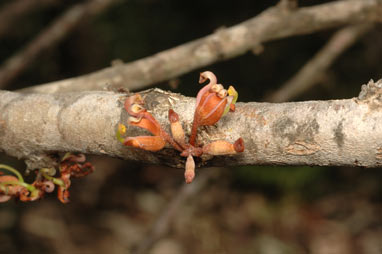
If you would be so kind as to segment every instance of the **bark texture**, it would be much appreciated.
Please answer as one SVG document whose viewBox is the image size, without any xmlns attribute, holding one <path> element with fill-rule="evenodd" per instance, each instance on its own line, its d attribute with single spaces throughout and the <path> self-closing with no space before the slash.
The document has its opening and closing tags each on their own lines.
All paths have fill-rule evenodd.
<svg viewBox="0 0 382 254">
<path fill-rule="evenodd" d="M 198 165 L 218 166 L 251 165 L 267 164 L 274 165 L 340 165 L 374 167 L 382 165 L 382 80 L 375 83 L 371 81 L 362 87 L 360 95 L 356 98 L 341 100 L 296 102 L 284 103 L 238 103 L 236 111 L 225 116 L 214 126 L 200 128 L 198 143 L 206 143 L 222 139 L 232 142 L 241 136 L 245 143 L 245 151 L 241 154 L 230 156 L 204 157 L 196 161 Z M 68 151 L 92 154 L 101 154 L 148 163 L 163 164 L 174 167 L 183 167 L 185 159 L 179 156 L 178 152 L 169 147 L 155 153 L 123 146 L 116 140 L 115 133 L 119 122 L 126 123 L 127 113 L 123 108 L 123 103 L 127 95 L 110 92 L 88 92 L 53 95 L 47 94 L 25 94 L 0 91 L 0 150 L 12 156 L 29 160 L 29 167 L 42 167 L 44 155 L 52 153 Z M 167 117 L 169 108 L 173 108 L 178 113 L 185 128 L 189 134 L 193 115 L 195 99 L 157 89 L 152 89 L 141 93 L 145 98 L 146 107 L 168 131 L 169 125 Z M 127 132 L 128 136 L 148 135 L 144 130 L 129 126 Z"/>
<path fill-rule="evenodd" d="M 167 80 L 218 61 L 235 57 L 254 49 L 265 42 L 290 36 L 310 33 L 351 23 L 363 22 L 382 21 L 382 0 L 343 0 L 310 7 L 300 8 L 296 10 L 278 6 L 270 8 L 253 18 L 229 28 L 222 28 L 210 35 L 136 61 L 125 64 L 120 64 L 86 75 L 23 89 L 24 92 L 52 93 L 91 90 L 103 90 L 107 86 L 117 88 L 124 87 L 131 90 L 141 89 L 150 85 Z"/>
</svg>

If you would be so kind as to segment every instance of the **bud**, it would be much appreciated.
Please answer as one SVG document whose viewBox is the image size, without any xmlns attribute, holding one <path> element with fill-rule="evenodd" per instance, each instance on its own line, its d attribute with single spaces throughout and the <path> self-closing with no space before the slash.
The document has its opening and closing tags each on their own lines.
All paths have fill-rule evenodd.
<svg viewBox="0 0 382 254">
<path fill-rule="evenodd" d="M 161 134 L 161 129 L 160 125 L 154 117 L 148 112 L 141 112 L 138 118 L 136 117 L 129 117 L 129 124 L 135 126 L 139 126 L 137 127 L 143 128 L 151 132 L 153 135 L 158 136 Z"/>
<path fill-rule="evenodd" d="M 172 136 L 176 142 L 177 142 L 182 145 L 183 144 L 185 144 L 185 136 L 183 128 L 180 122 L 179 121 L 179 117 L 177 113 L 171 109 L 169 111 L 169 117 L 171 130 Z"/>
<path fill-rule="evenodd" d="M 244 142 L 242 138 L 240 138 L 233 144 L 223 140 L 216 141 L 208 144 L 203 147 L 203 153 L 209 154 L 212 155 L 229 155 L 238 153 L 244 151 Z"/>
<path fill-rule="evenodd" d="M 140 136 L 136 137 L 127 137 L 124 141 L 124 145 L 142 149 L 149 151 L 158 151 L 162 149 L 165 145 L 165 141 L 162 137 L 158 136 Z"/>
<path fill-rule="evenodd" d="M 215 75 L 211 72 L 204 72 L 200 74 L 200 78 L 199 83 L 203 82 L 208 79 L 210 80 L 209 84 L 202 88 L 199 92 L 196 99 L 196 107 L 194 115 L 193 125 L 191 131 L 190 141 L 189 141 L 191 145 L 195 145 L 197 130 L 199 126 L 205 125 L 209 126 L 214 124 L 219 121 L 222 116 L 230 110 L 230 105 L 233 99 L 234 99 L 234 95 L 226 97 L 228 93 L 233 93 L 236 91 L 232 88 L 228 91 L 224 89 L 222 85 L 216 84 L 217 80 Z"/>
<path fill-rule="evenodd" d="M 210 71 L 206 71 L 202 73 L 200 73 L 199 84 L 206 82 L 204 81 L 209 80 L 209 83 L 200 90 L 197 95 L 196 100 L 196 105 L 198 106 L 203 95 L 210 90 L 211 87 L 217 83 L 217 79 L 215 75 L 211 72 Z"/>
<path fill-rule="evenodd" d="M 185 166 L 185 172 L 184 174 L 185 178 L 185 182 L 188 184 L 192 182 L 195 176 L 195 163 L 193 158 L 190 154 L 187 158 Z"/>
<path fill-rule="evenodd" d="M 245 148 L 243 139 L 240 136 L 240 138 L 236 140 L 234 144 L 234 148 L 237 153 L 243 152 Z"/>
</svg>

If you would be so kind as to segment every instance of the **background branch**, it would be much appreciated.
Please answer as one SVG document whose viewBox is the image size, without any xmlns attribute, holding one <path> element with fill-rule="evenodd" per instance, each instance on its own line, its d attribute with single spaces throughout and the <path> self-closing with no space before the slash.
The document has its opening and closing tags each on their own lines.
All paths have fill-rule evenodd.
<svg viewBox="0 0 382 254">
<path fill-rule="evenodd" d="M 269 96 L 265 98 L 265 101 L 278 102 L 288 101 L 307 91 L 320 81 L 327 70 L 338 57 L 340 55 L 350 47 L 360 38 L 372 28 L 372 24 L 363 24 L 361 25 L 350 26 L 342 29 L 335 33 L 328 43 L 309 61 L 305 64 L 301 70 L 276 91 Z"/>
<path fill-rule="evenodd" d="M 75 5 L 68 10 L 61 16 L 58 18 L 49 26 L 44 30 L 24 48 L 4 62 L 0 69 L 0 88 L 4 87 L 16 77 L 40 55 L 42 51 L 55 45 L 79 25 L 85 18 L 98 13 L 112 4 L 116 2 L 116 0 L 92 0 L 87 2 Z"/>
<path fill-rule="evenodd" d="M 23 89 L 24 92 L 52 93 L 89 90 L 103 90 L 107 86 L 119 88 L 125 87 L 131 90 L 140 89 L 159 82 L 167 80 L 218 61 L 235 57 L 255 48 L 260 44 L 269 41 L 286 37 L 310 33 L 351 23 L 380 20 L 382 5 L 379 0 L 343 0 L 310 7 L 301 8 L 294 11 L 279 7 L 272 7 L 255 17 L 230 28 L 222 28 L 210 35 L 205 37 L 130 63 L 117 65 L 86 75 Z"/>
<path fill-rule="evenodd" d="M 15 21 L 25 14 L 38 7 L 46 5 L 51 5 L 58 2 L 57 0 L 14 0 L 11 1 L 0 9 L 0 37 L 6 34 L 7 31 L 14 28 Z"/>
</svg>

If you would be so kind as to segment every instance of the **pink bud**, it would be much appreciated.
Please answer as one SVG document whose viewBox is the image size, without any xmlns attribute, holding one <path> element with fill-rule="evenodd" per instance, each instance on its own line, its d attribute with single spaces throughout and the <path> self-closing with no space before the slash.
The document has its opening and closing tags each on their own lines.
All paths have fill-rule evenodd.
<svg viewBox="0 0 382 254">
<path fill-rule="evenodd" d="M 184 174 L 185 178 L 185 182 L 188 184 L 192 182 L 195 176 L 195 163 L 193 158 L 190 154 L 187 158 L 185 168 L 185 172 Z"/>
</svg>

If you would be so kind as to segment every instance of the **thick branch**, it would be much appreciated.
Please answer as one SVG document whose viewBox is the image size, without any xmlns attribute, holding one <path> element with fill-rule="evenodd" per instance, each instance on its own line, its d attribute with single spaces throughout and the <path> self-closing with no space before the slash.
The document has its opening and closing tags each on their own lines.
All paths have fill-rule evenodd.
<svg viewBox="0 0 382 254">
<path fill-rule="evenodd" d="M 200 165 L 226 166 L 256 164 L 311 165 L 341 165 L 375 167 L 382 164 L 382 129 L 379 122 L 382 117 L 382 80 L 376 83 L 369 82 L 368 86 L 364 86 L 359 98 L 343 100 L 317 101 L 272 104 L 268 103 L 239 103 L 235 112 L 227 115 L 215 126 L 203 128 L 199 133 L 199 143 L 207 143 L 213 140 L 225 139 L 232 142 L 241 136 L 244 140 L 246 148 L 243 154 L 232 156 L 224 156 L 212 158 L 203 158 L 196 162 Z M 13 156 L 28 159 L 35 158 L 44 153 L 52 153 L 60 151 L 68 151 L 95 154 L 102 154 L 149 163 L 164 164 L 175 167 L 181 167 L 185 160 L 177 152 L 170 148 L 154 153 L 122 146 L 114 136 L 118 122 L 126 123 L 127 114 L 123 108 L 124 94 L 117 94 L 110 92 L 87 92 L 55 95 L 37 94 L 23 94 L 1 91 L 0 96 L 0 149 Z M 169 108 L 173 108 L 179 114 L 189 134 L 193 114 L 195 99 L 154 89 L 144 93 L 147 107 L 160 122 L 164 126 L 168 127 L 167 113 Z M 128 127 L 128 136 L 147 135 L 144 131 L 135 127 Z"/>
<path fill-rule="evenodd" d="M 50 83 L 25 89 L 26 92 L 53 93 L 72 91 L 95 90 L 103 90 L 106 86 L 125 87 L 131 90 L 140 89 L 146 86 L 170 79 L 220 60 L 232 58 L 242 54 L 265 42 L 290 36 L 311 33 L 316 31 L 351 23 L 378 20 L 382 12 L 382 4 L 380 0 L 342 0 L 311 7 L 301 8 L 295 11 L 289 11 L 279 7 L 272 7 L 255 17 L 230 28 L 222 29 L 208 36 L 133 62 L 110 67 L 84 76 Z"/>
</svg>

